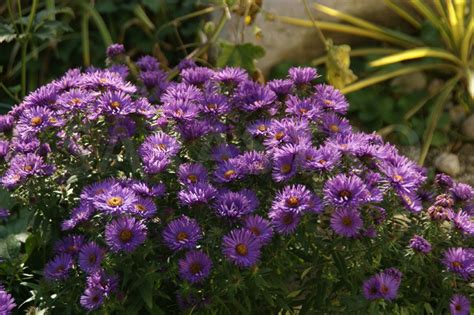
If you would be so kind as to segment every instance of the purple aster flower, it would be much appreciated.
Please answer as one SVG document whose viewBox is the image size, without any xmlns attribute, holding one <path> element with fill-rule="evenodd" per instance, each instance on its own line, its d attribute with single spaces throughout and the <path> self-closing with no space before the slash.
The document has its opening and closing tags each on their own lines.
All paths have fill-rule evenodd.
<svg viewBox="0 0 474 315">
<path fill-rule="evenodd" d="M 352 132 L 352 128 L 350 125 L 348 120 L 342 117 L 341 117 L 334 113 L 325 113 L 321 118 L 320 122 L 320 126 L 323 132 L 324 132 L 329 136 L 333 136 L 337 134 L 347 134 Z"/>
<path fill-rule="evenodd" d="M 390 301 L 396 298 L 398 291 L 398 290 L 400 283 L 399 279 L 387 273 L 383 272 L 378 274 L 374 277 L 377 279 L 378 283 L 379 293 L 380 297 L 386 300 Z"/>
<path fill-rule="evenodd" d="M 454 215 L 452 209 L 441 206 L 435 205 L 433 205 L 429 207 L 427 211 L 431 219 L 435 221 L 450 221 Z"/>
<path fill-rule="evenodd" d="M 253 191 L 246 189 L 244 189 L 238 192 L 233 192 L 229 191 L 218 194 L 214 203 L 213 207 L 216 211 L 219 216 L 231 218 L 239 218 L 245 215 L 253 212 L 258 207 L 259 203 L 257 197 Z"/>
<path fill-rule="evenodd" d="M 303 185 L 293 185 L 287 186 L 281 191 L 277 193 L 276 197 L 272 203 L 272 211 L 276 211 L 291 212 L 298 214 L 302 213 L 309 209 L 311 199 L 313 198 L 313 194 Z"/>
<path fill-rule="evenodd" d="M 21 134 L 25 133 L 28 134 L 36 134 L 51 126 L 56 125 L 57 121 L 57 118 L 53 117 L 53 112 L 46 108 L 40 107 L 33 107 L 25 109 L 25 110 L 20 117 L 16 126 L 17 132 Z"/>
<path fill-rule="evenodd" d="M 91 243 L 84 244 L 80 250 L 78 260 L 80 268 L 87 273 L 90 273 L 99 269 L 105 253 L 105 250 L 94 242 L 89 242 Z"/>
<path fill-rule="evenodd" d="M 0 115 L 0 132 L 6 133 L 12 130 L 14 122 L 14 117 L 8 114 L 6 115 Z"/>
<path fill-rule="evenodd" d="M 146 240 L 147 234 L 147 230 L 145 226 L 141 221 L 136 219 L 132 217 L 123 217 L 114 220 L 105 227 L 105 238 L 107 243 L 113 252 L 117 252 L 121 251 L 132 252 Z"/>
<path fill-rule="evenodd" d="M 109 115 L 118 116 L 125 116 L 134 112 L 135 110 L 134 103 L 129 95 L 121 91 L 108 91 L 99 98 L 98 103 L 98 108 L 104 113 Z"/>
<path fill-rule="evenodd" d="M 240 154 L 240 150 L 235 146 L 231 144 L 220 144 L 212 149 L 211 156 L 212 154 L 212 159 L 217 162 L 221 162 L 228 161 L 228 160 L 237 156 Z"/>
<path fill-rule="evenodd" d="M 162 108 L 164 116 L 170 119 L 174 119 L 178 121 L 191 121 L 196 118 L 199 113 L 199 109 L 198 105 L 193 102 L 188 101 L 184 100 L 176 100 L 170 103 L 166 103 Z"/>
<path fill-rule="evenodd" d="M 172 117 L 175 116 L 179 118 L 189 117 L 194 116 L 198 113 L 199 105 L 203 99 L 203 95 L 201 91 L 195 86 L 184 83 L 178 83 L 171 85 L 167 88 L 166 92 L 162 95 L 161 100 L 163 104 L 163 110 L 168 112 L 168 117 Z M 177 113 L 172 111 L 181 110 L 182 111 Z M 185 110 L 190 112 L 186 114 Z"/>
<path fill-rule="evenodd" d="M 221 183 L 225 183 L 240 179 L 243 177 L 243 172 L 242 167 L 237 159 L 232 159 L 219 163 L 217 168 L 214 173 L 215 180 Z"/>
<path fill-rule="evenodd" d="M 108 91 L 109 94 L 112 91 L 121 91 L 125 93 L 136 93 L 136 87 L 129 82 L 124 81 L 124 80 L 119 73 L 106 70 L 99 70 L 92 73 L 88 73 L 87 75 L 83 75 L 80 83 L 83 88 L 92 89 L 98 91 Z"/>
<path fill-rule="evenodd" d="M 414 235 L 414 236 L 410 241 L 409 246 L 414 250 L 421 253 L 426 254 L 430 252 L 432 248 L 430 243 L 424 238 L 423 237 L 418 235 Z"/>
<path fill-rule="evenodd" d="M 319 171 L 323 171 L 323 172 L 332 170 L 341 160 L 341 155 L 340 151 L 335 148 L 331 146 L 325 145 L 315 150 L 311 156 L 311 159 L 305 159 L 307 167 Z"/>
<path fill-rule="evenodd" d="M 320 108 L 316 107 L 313 100 L 308 98 L 298 98 L 300 97 L 290 95 L 286 102 L 286 107 L 285 112 L 298 117 L 304 117 L 308 119 L 313 121 L 320 117 Z"/>
<path fill-rule="evenodd" d="M 452 178 L 449 175 L 442 173 L 435 175 L 435 183 L 442 188 L 450 188 L 453 186 L 454 182 Z"/>
<path fill-rule="evenodd" d="M 243 227 L 249 230 L 255 235 L 262 245 L 266 245 L 271 241 L 273 234 L 273 230 L 271 224 L 271 222 L 258 215 L 248 215 L 244 219 Z"/>
<path fill-rule="evenodd" d="M 138 197 L 134 203 L 133 206 L 133 210 L 129 211 L 133 214 L 135 214 L 143 218 L 150 218 L 156 215 L 157 211 L 157 208 L 155 203 L 152 198 L 140 197 Z"/>
<path fill-rule="evenodd" d="M 10 293 L 8 293 L 0 284 L 0 314 L 4 315 L 8 315 L 12 314 L 13 309 L 17 306 L 14 299 Z"/>
<path fill-rule="evenodd" d="M 241 169 L 244 174 L 257 175 L 264 173 L 269 170 L 271 164 L 270 160 L 267 155 L 263 152 L 253 151 L 248 151 L 243 154 L 235 158 L 240 166 Z"/>
<path fill-rule="evenodd" d="M 23 178 L 26 178 L 30 176 L 43 176 L 52 174 L 53 170 L 52 166 L 44 163 L 44 161 L 42 157 L 36 154 L 32 153 L 28 153 L 25 155 L 16 155 L 10 162 L 10 169 L 15 171 L 19 175 Z"/>
<path fill-rule="evenodd" d="M 214 73 L 215 72 L 210 69 L 206 67 L 190 67 L 192 68 L 187 68 L 182 70 L 180 74 L 182 79 L 185 83 L 194 85 L 198 87 L 202 87 L 213 75 Z"/>
<path fill-rule="evenodd" d="M 238 86 L 235 98 L 236 103 L 239 108 L 245 111 L 250 112 L 271 107 L 276 100 L 276 94 L 272 90 L 265 86 L 263 86 L 256 82 L 250 81 L 245 81 Z"/>
<path fill-rule="evenodd" d="M 103 269 L 99 269 L 89 274 L 86 281 L 87 287 L 92 288 L 97 288 L 102 292 L 104 296 L 109 297 L 113 293 L 117 291 L 119 283 L 118 282 L 119 278 L 115 275 L 107 275 Z"/>
<path fill-rule="evenodd" d="M 378 279 L 374 276 L 372 276 L 364 282 L 362 287 L 364 296 L 368 300 L 375 300 L 381 298 L 381 296 L 379 292 L 380 287 L 380 283 Z"/>
<path fill-rule="evenodd" d="M 136 63 L 140 70 L 145 71 L 154 71 L 159 70 L 159 64 L 157 60 L 157 59 L 152 56 L 148 55 L 144 56 L 142 56 Z"/>
<path fill-rule="evenodd" d="M 157 184 L 152 186 L 148 186 L 147 184 L 140 181 L 135 181 L 135 180 L 131 182 L 130 189 L 131 189 L 138 195 L 144 197 L 160 197 L 164 195 L 166 191 L 166 186 L 163 184 Z"/>
<path fill-rule="evenodd" d="M 54 245 L 54 250 L 56 254 L 65 254 L 74 255 L 78 253 L 81 249 L 85 242 L 85 238 L 84 235 L 70 235 L 56 242 L 55 247 Z"/>
<path fill-rule="evenodd" d="M 59 280 L 63 280 L 67 278 L 72 267 L 74 262 L 72 256 L 69 254 L 59 254 L 52 260 L 47 263 L 44 269 L 44 276 L 48 281 Z"/>
<path fill-rule="evenodd" d="M 103 292 L 99 288 L 93 287 L 89 287 L 87 288 L 86 288 L 83 294 L 80 298 L 80 303 L 83 308 L 87 310 L 93 310 L 97 309 L 103 304 L 104 300 L 104 296 Z"/>
<path fill-rule="evenodd" d="M 453 295 L 450 301 L 450 311 L 451 315 L 469 315 L 471 310 L 471 307 L 469 298 L 463 295 L 458 294 L 454 294 L 456 295 Z"/>
<path fill-rule="evenodd" d="M 50 84 L 41 87 L 27 95 L 24 100 L 24 104 L 26 108 L 39 107 L 51 107 L 55 104 L 57 96 L 57 91 L 54 85 Z"/>
<path fill-rule="evenodd" d="M 183 185 L 187 185 L 194 184 L 207 181 L 207 170 L 202 164 L 198 163 L 186 163 L 180 165 L 177 176 L 179 180 Z"/>
<path fill-rule="evenodd" d="M 418 195 L 413 194 L 401 193 L 403 194 L 399 194 L 400 200 L 401 200 L 403 205 L 409 210 L 415 213 L 419 213 L 422 209 L 422 205 L 421 200 Z"/>
<path fill-rule="evenodd" d="M 471 199 L 472 198 L 474 194 L 474 190 L 470 185 L 462 183 L 455 183 L 451 189 L 450 190 L 450 191 L 456 200 L 461 201 L 467 201 Z"/>
<path fill-rule="evenodd" d="M 462 210 L 461 210 L 456 213 L 452 219 L 454 225 L 460 232 L 464 234 L 473 236 L 474 234 L 474 224 L 473 217 L 469 214 L 466 212 Z"/>
<path fill-rule="evenodd" d="M 219 127 L 216 125 L 213 126 L 211 122 L 207 120 L 195 120 L 188 122 L 181 122 L 177 123 L 176 128 L 179 133 L 183 139 L 183 140 L 188 141 L 192 141 L 200 138 L 212 132 L 214 127 Z"/>
<path fill-rule="evenodd" d="M 180 145 L 175 138 L 172 137 L 163 132 L 160 131 L 156 133 L 147 137 L 140 147 L 139 149 L 139 153 L 142 157 L 148 154 L 154 153 L 159 154 L 159 153 L 163 154 L 167 156 L 172 156 L 176 155 L 179 151 L 181 146 Z"/>
<path fill-rule="evenodd" d="M 192 68 L 197 66 L 195 61 L 191 59 L 183 59 L 179 62 L 178 67 L 178 68 L 180 71 L 185 69 Z"/>
<path fill-rule="evenodd" d="M 109 45 L 106 50 L 106 53 L 107 57 L 112 58 L 120 55 L 125 54 L 125 49 L 123 45 L 124 44 L 115 43 L 110 45 Z"/>
<path fill-rule="evenodd" d="M 351 208 L 341 208 L 334 211 L 331 216 L 330 223 L 331 227 L 334 231 L 336 233 L 342 236 L 349 237 L 354 237 L 358 235 L 361 228 L 362 228 L 363 224 L 360 214 L 358 211 Z"/>
<path fill-rule="evenodd" d="M 70 218 L 62 222 L 61 227 L 63 231 L 65 231 L 73 229 L 78 224 L 82 222 L 88 221 L 96 211 L 92 204 L 88 202 L 84 201 L 81 200 L 80 205 L 72 210 Z"/>
<path fill-rule="evenodd" d="M 210 92 L 209 94 L 205 94 L 202 102 L 200 105 L 200 112 L 211 115 L 216 116 L 228 114 L 232 109 L 228 99 L 225 95 Z"/>
<path fill-rule="evenodd" d="M 130 138 L 131 137 L 135 134 L 136 128 L 136 124 L 134 120 L 127 117 L 120 118 L 115 120 L 111 126 L 109 128 L 110 141 L 111 143 L 115 143 L 121 140 Z"/>
<path fill-rule="evenodd" d="M 271 121 L 267 119 L 263 119 L 252 122 L 248 125 L 247 130 L 251 135 L 255 137 L 258 136 L 266 136 L 268 133 L 269 129 L 271 126 Z"/>
<path fill-rule="evenodd" d="M 4 208 L 0 208 L 0 220 L 4 220 L 8 218 L 10 215 L 10 211 L 8 209 Z"/>
<path fill-rule="evenodd" d="M 196 220 L 183 215 L 181 217 L 170 222 L 163 231 L 163 236 L 166 246 L 175 251 L 186 249 L 194 249 L 197 243 L 202 237 L 201 229 L 199 225 Z"/>
<path fill-rule="evenodd" d="M 233 230 L 228 234 L 223 237 L 223 253 L 228 260 L 240 267 L 251 267 L 257 263 L 260 257 L 260 252 L 261 244 L 257 237 L 250 231 L 246 229 L 239 229 L 237 230 Z"/>
<path fill-rule="evenodd" d="M 288 79 L 276 79 L 267 82 L 267 86 L 276 94 L 281 98 L 286 96 L 286 95 L 290 94 L 293 88 L 293 81 Z"/>
<path fill-rule="evenodd" d="M 180 199 L 181 204 L 189 206 L 203 204 L 207 204 L 215 198 L 217 191 L 211 184 L 202 182 L 200 183 L 194 184 L 186 186 L 183 190 L 179 191 L 178 196 L 179 201 Z"/>
<path fill-rule="evenodd" d="M 269 212 L 269 216 L 271 221 L 271 223 L 276 232 L 280 234 L 287 235 L 293 233 L 296 229 L 300 221 L 300 215 L 294 212 L 287 212 L 279 210 L 274 210 Z"/>
<path fill-rule="evenodd" d="M 74 111 L 81 111 L 85 109 L 92 104 L 95 104 L 95 98 L 94 94 L 88 91 L 81 89 L 72 89 L 62 94 L 58 99 L 57 103 L 59 107 L 59 112 L 63 113 L 68 113 Z"/>
<path fill-rule="evenodd" d="M 148 174 L 152 175 L 157 174 L 163 171 L 171 162 L 169 156 L 164 153 L 156 152 L 143 152 L 145 153 L 141 153 L 141 155 L 143 166 L 143 170 Z"/>
<path fill-rule="evenodd" d="M 340 174 L 326 181 L 324 188 L 324 200 L 328 203 L 336 207 L 357 207 L 367 201 L 367 190 L 366 186 L 360 178 L 356 175 L 350 175 Z"/>
<path fill-rule="evenodd" d="M 245 70 L 244 70 L 240 68 L 229 67 L 225 67 L 225 68 L 220 69 L 214 73 L 213 78 L 214 80 L 219 82 L 228 87 L 234 87 L 238 85 L 240 83 L 249 80 L 248 75 Z"/>
<path fill-rule="evenodd" d="M 116 215 L 131 212 L 134 210 L 134 205 L 137 201 L 137 196 L 132 190 L 128 188 L 124 188 L 117 184 L 105 187 L 105 192 L 96 196 L 93 203 L 98 210 L 108 214 Z"/>
<path fill-rule="evenodd" d="M 192 283 L 197 283 L 202 281 L 209 276 L 211 270 L 212 264 L 211 260 L 207 254 L 201 251 L 191 251 L 186 253 L 184 258 L 178 261 L 180 277 Z"/>
<path fill-rule="evenodd" d="M 293 67 L 289 69 L 288 74 L 289 78 L 292 80 L 295 85 L 304 85 L 309 84 L 315 79 L 319 77 L 315 68 L 307 67 Z"/>
<path fill-rule="evenodd" d="M 302 145 L 307 146 L 311 144 L 311 132 L 308 121 L 306 119 L 292 118 L 286 118 L 281 120 L 272 120 L 271 127 L 264 142 L 264 145 L 271 148 L 279 146 L 282 144 L 287 143 L 295 145 Z"/>
<path fill-rule="evenodd" d="M 318 105 L 326 110 L 344 115 L 347 111 L 349 107 L 349 103 L 347 101 L 345 97 L 341 92 L 330 85 L 318 84 L 315 91 L 314 98 Z"/>
<path fill-rule="evenodd" d="M 300 153 L 300 147 L 292 144 L 287 144 L 280 148 L 274 150 L 273 155 L 273 161 L 272 178 L 277 182 L 281 182 L 289 180 L 295 176 L 302 161 Z"/>
<path fill-rule="evenodd" d="M 129 70 L 128 66 L 121 64 L 114 64 L 108 68 L 109 71 L 114 72 L 120 75 L 121 78 L 125 80 L 128 76 L 129 74 Z"/>
<path fill-rule="evenodd" d="M 442 260 L 443 264 L 447 267 L 449 271 L 456 273 L 468 280 L 470 276 L 474 274 L 474 250 L 469 248 L 464 248 L 458 247 L 456 248 L 450 248 L 444 252 L 444 256 Z"/>
</svg>

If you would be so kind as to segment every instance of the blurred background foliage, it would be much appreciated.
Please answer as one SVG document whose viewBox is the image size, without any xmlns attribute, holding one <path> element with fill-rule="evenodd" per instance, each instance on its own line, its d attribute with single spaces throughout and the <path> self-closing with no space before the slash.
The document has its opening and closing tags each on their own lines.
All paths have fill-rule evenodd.
<svg viewBox="0 0 474 315">
<path fill-rule="evenodd" d="M 188 57 L 207 65 L 211 54 L 215 54 L 212 64 L 225 65 L 240 65 L 254 72 L 254 59 L 264 56 L 263 48 L 250 44 L 236 43 L 220 40 L 219 36 L 232 11 L 242 20 L 242 28 L 252 23 L 252 19 L 258 11 L 257 2 L 226 0 L 195 0 L 191 1 L 173 0 L 102 0 L 98 1 L 80 0 L 6 0 L 0 2 L 0 113 L 6 113 L 12 105 L 18 103 L 27 93 L 61 75 L 69 68 L 95 66 L 100 67 L 104 65 L 106 47 L 112 43 L 123 43 L 127 50 L 127 54 L 133 58 L 149 53 L 159 59 L 163 68 L 174 67 L 181 59 Z M 211 15 L 216 17 L 215 24 L 211 19 Z"/>
</svg>

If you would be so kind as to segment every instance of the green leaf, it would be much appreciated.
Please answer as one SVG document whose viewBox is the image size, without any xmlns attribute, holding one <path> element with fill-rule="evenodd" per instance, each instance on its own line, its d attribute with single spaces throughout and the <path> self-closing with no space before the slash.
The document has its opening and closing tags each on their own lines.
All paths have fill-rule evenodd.
<svg viewBox="0 0 474 315">
<path fill-rule="evenodd" d="M 19 255 L 21 243 L 15 235 L 8 235 L 6 238 L 0 239 L 0 258 L 5 259 L 13 259 L 17 257 Z"/>
<path fill-rule="evenodd" d="M 261 58 L 265 55 L 265 51 L 263 47 L 251 44 L 252 43 L 238 44 L 234 44 L 230 42 L 225 41 L 221 41 L 220 46 L 220 51 L 219 55 L 217 59 L 217 67 L 230 66 L 239 66 L 247 70 L 252 73 L 256 70 L 255 65 L 255 60 Z"/>
<path fill-rule="evenodd" d="M 16 34 L 14 29 L 12 25 L 6 24 L 0 24 L 0 43 L 5 42 L 10 42 L 12 41 L 16 38 Z"/>
</svg>

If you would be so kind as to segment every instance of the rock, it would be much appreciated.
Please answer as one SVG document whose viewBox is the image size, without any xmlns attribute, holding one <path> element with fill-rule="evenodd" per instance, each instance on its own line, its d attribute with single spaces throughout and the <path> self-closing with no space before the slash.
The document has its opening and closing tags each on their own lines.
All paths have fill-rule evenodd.
<svg viewBox="0 0 474 315">
<path fill-rule="evenodd" d="M 455 125 L 459 125 L 466 116 L 466 111 L 464 106 L 462 105 L 456 105 L 449 108 L 449 113 L 451 120 Z M 474 128 L 473 131 L 471 132 L 474 132 Z"/>
<path fill-rule="evenodd" d="M 459 174 L 461 170 L 460 162 L 458 156 L 452 153 L 450 153 L 444 152 L 435 159 L 434 163 L 436 168 L 440 171 L 452 176 L 455 176 Z"/>
<path fill-rule="evenodd" d="M 462 127 L 462 134 L 467 138 L 470 140 L 474 140 L 474 114 L 472 114 L 463 122 Z"/>
<path fill-rule="evenodd" d="M 391 86 L 395 86 L 399 87 L 403 91 L 407 93 L 423 90 L 427 85 L 427 79 L 426 75 L 422 72 L 415 72 L 410 74 L 404 75 L 396 78 L 391 81 Z"/>
</svg>

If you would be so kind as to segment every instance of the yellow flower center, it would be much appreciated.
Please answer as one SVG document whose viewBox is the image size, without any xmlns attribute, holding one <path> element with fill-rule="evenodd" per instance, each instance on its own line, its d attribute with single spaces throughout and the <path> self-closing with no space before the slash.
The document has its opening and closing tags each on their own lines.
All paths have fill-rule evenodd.
<svg viewBox="0 0 474 315">
<path fill-rule="evenodd" d="M 462 266 L 461 262 L 457 261 L 453 261 L 452 264 L 453 267 L 456 268 L 461 268 Z"/>
<path fill-rule="evenodd" d="M 340 130 L 338 126 L 334 124 L 333 124 L 331 125 L 330 126 L 330 130 L 333 132 L 339 132 L 339 130 Z"/>
<path fill-rule="evenodd" d="M 202 265 L 199 263 L 197 262 L 195 262 L 190 265 L 190 270 L 192 274 L 196 274 L 202 271 Z"/>
<path fill-rule="evenodd" d="M 117 207 L 123 205 L 123 199 L 121 197 L 116 196 L 109 198 L 107 201 L 108 206 L 115 207 Z"/>
<path fill-rule="evenodd" d="M 110 103 L 110 106 L 113 108 L 120 108 L 121 106 L 120 102 L 116 101 L 114 101 Z"/>
<path fill-rule="evenodd" d="M 347 190 L 343 190 L 339 192 L 339 196 L 343 198 L 350 198 L 352 195 L 353 194 L 349 191 Z"/>
<path fill-rule="evenodd" d="M 302 114 L 309 112 L 308 111 L 308 109 L 304 108 L 302 108 L 298 111 Z"/>
<path fill-rule="evenodd" d="M 78 98 L 74 98 L 70 100 L 70 104 L 74 105 L 78 105 L 81 101 L 82 100 Z"/>
<path fill-rule="evenodd" d="M 92 264 L 93 264 L 95 263 L 97 259 L 96 255 L 92 254 L 88 257 L 88 262 Z"/>
<path fill-rule="evenodd" d="M 40 125 L 43 121 L 41 117 L 37 116 L 34 117 L 30 119 L 32 120 L 30 121 L 32 126 L 36 126 Z"/>
<path fill-rule="evenodd" d="M 257 227 L 252 227 L 248 229 L 255 235 L 258 236 L 262 233 L 261 232 Z"/>
<path fill-rule="evenodd" d="M 121 241 L 126 242 L 130 241 L 132 237 L 132 232 L 130 230 L 126 229 L 120 232 L 120 236 L 119 236 Z"/>
<path fill-rule="evenodd" d="M 217 108 L 217 105 L 215 104 L 208 104 L 207 107 L 209 110 L 213 110 Z"/>
<path fill-rule="evenodd" d="M 290 164 L 283 164 L 281 167 L 281 171 L 284 175 L 285 174 L 291 173 L 290 172 L 292 168 Z"/>
<path fill-rule="evenodd" d="M 241 256 L 246 256 L 248 253 L 248 247 L 244 244 L 241 243 L 239 244 L 235 247 L 236 252 Z"/>
<path fill-rule="evenodd" d="M 287 204 L 291 207 L 295 207 L 299 205 L 299 199 L 295 196 L 291 196 L 291 197 L 287 199 Z"/>
<path fill-rule="evenodd" d="M 147 209 L 146 208 L 144 205 L 140 204 L 136 204 L 135 207 L 136 210 L 142 212 L 143 212 Z"/>
<path fill-rule="evenodd" d="M 229 170 L 224 173 L 224 178 L 228 179 L 232 177 L 236 173 L 235 170 Z"/>
<path fill-rule="evenodd" d="M 327 105 L 332 105 L 334 102 L 330 100 L 324 100 L 323 102 Z"/>
<path fill-rule="evenodd" d="M 188 175 L 188 180 L 192 183 L 196 183 L 198 179 L 196 175 L 192 174 Z"/>
<path fill-rule="evenodd" d="M 182 241 L 187 240 L 188 236 L 189 235 L 185 232 L 179 232 L 176 237 L 176 238 L 178 241 Z"/>
<path fill-rule="evenodd" d="M 31 169 L 33 169 L 31 165 L 24 165 L 23 168 L 24 171 L 29 172 L 33 170 Z"/>
<path fill-rule="evenodd" d="M 279 141 L 280 140 L 285 136 L 285 133 L 283 132 L 277 132 L 275 135 L 275 139 Z"/>
<path fill-rule="evenodd" d="M 389 289 L 386 285 L 382 284 L 380 288 L 380 292 L 384 294 L 386 294 L 389 290 Z"/>
<path fill-rule="evenodd" d="M 352 219 L 349 217 L 347 216 L 342 218 L 342 223 L 343 225 L 348 227 L 352 225 Z"/>
<path fill-rule="evenodd" d="M 400 175 L 398 174 L 397 173 L 394 177 L 395 180 L 399 182 L 403 182 L 404 178 Z"/>
<path fill-rule="evenodd" d="M 167 145 L 163 143 L 159 143 L 161 144 L 156 144 L 155 147 L 156 148 L 159 150 L 162 150 L 163 151 L 167 149 Z"/>
<path fill-rule="evenodd" d="M 267 129 L 267 127 L 263 124 L 262 124 L 258 126 L 257 129 L 262 132 L 266 131 Z"/>
<path fill-rule="evenodd" d="M 322 159 L 318 161 L 320 162 L 318 163 L 322 164 L 326 164 L 328 162 L 326 160 Z"/>
</svg>

